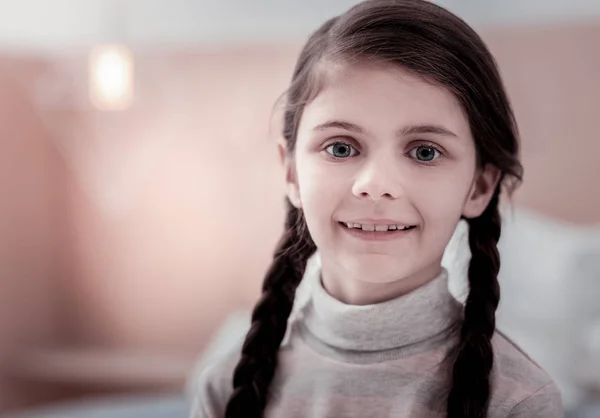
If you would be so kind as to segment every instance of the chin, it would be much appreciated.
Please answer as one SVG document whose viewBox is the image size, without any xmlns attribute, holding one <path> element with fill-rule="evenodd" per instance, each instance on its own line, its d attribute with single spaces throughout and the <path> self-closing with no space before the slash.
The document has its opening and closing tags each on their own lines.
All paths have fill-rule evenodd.
<svg viewBox="0 0 600 418">
<path fill-rule="evenodd" d="M 360 256 L 354 256 L 351 261 L 344 263 L 348 268 L 348 272 L 361 281 L 372 283 L 390 283 L 395 282 L 402 278 L 409 276 L 412 272 L 412 266 L 402 260 L 397 258 L 393 259 L 390 255 L 376 254 L 365 254 Z"/>
</svg>

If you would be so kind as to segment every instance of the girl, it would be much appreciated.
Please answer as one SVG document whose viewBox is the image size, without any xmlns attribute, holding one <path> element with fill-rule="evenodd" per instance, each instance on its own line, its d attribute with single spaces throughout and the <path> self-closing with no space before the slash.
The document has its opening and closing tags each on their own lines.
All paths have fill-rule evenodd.
<svg viewBox="0 0 600 418">
<path fill-rule="evenodd" d="M 496 246 L 500 236 L 499 200 L 502 189 L 512 190 L 521 179 L 516 123 L 493 58 L 473 29 L 444 9 L 422 0 L 368 0 L 326 23 L 312 35 L 300 55 L 287 96 L 282 143 L 279 147 L 286 174 L 288 209 L 285 230 L 263 284 L 262 296 L 253 311 L 250 329 L 236 354 L 203 370 L 192 414 L 196 418 L 308 417 L 563 417 L 559 392 L 546 373 L 495 330 L 495 311 L 499 302 L 498 272 L 501 264 Z M 472 256 L 468 271 L 469 293 L 463 308 L 448 292 L 447 273 L 441 266 L 443 252 L 461 218 L 469 223 L 469 243 Z M 301 280 L 303 291 L 295 295 Z"/>
</svg>

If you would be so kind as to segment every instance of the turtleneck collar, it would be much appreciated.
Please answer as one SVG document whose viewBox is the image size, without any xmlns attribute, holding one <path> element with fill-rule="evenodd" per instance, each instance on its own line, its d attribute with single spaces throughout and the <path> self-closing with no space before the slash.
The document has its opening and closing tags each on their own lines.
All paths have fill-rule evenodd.
<svg viewBox="0 0 600 418">
<path fill-rule="evenodd" d="M 295 303 L 301 325 L 317 340 L 331 349 L 358 352 L 372 352 L 411 347 L 440 335 L 451 328 L 461 316 L 462 307 L 449 292 L 447 270 L 443 269 L 439 275 L 421 287 L 394 299 L 370 305 L 348 305 L 334 298 L 324 289 L 321 279 L 320 261 L 317 254 L 309 261 L 297 300 L 301 306 Z"/>
</svg>

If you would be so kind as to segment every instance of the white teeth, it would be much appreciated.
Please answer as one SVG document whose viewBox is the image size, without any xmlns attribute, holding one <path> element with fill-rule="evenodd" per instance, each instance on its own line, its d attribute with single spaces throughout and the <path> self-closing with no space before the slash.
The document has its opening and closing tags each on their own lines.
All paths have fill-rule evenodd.
<svg viewBox="0 0 600 418">
<path fill-rule="evenodd" d="M 376 231 L 380 232 L 400 230 L 405 230 L 410 229 L 410 226 L 396 225 L 382 225 L 366 224 L 362 224 L 347 222 L 343 224 L 345 224 L 348 228 L 352 228 L 361 229 L 365 231 Z"/>
</svg>

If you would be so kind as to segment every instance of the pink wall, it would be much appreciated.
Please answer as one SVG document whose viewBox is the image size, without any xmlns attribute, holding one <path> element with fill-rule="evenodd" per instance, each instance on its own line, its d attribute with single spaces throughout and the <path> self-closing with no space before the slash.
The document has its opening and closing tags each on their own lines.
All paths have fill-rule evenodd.
<svg viewBox="0 0 600 418">
<path fill-rule="evenodd" d="M 282 189 L 275 153 L 270 109 L 285 87 L 298 49 L 282 47 L 251 47 L 139 57 L 138 63 L 138 105 L 131 111 L 111 115 L 77 108 L 50 109 L 38 107 L 24 94 L 46 67 L 32 61 L 4 60 L 0 73 L 0 249 L 0 361 L 0 410 L 16 398 L 2 383 L 9 358 L 23 349 L 57 341 L 111 347 L 146 347 L 184 353 L 197 352 L 217 325 L 234 307 L 251 303 L 258 293 L 259 283 L 282 227 Z M 592 187 L 600 172 L 596 159 L 600 152 L 595 126 L 600 94 L 600 24 L 580 27 L 492 32 L 486 36 L 500 64 L 521 125 L 526 181 L 514 202 L 546 214 L 575 222 L 600 222 L 600 188 Z"/>
<path fill-rule="evenodd" d="M 63 220 L 65 183 L 62 170 L 63 165 L 54 148 L 47 133 L 36 118 L 34 109 L 15 82 L 15 74 L 34 77 L 39 68 L 37 62 L 22 63 L 0 60 L 0 196 L 0 296 L 0 410 L 20 403 L 22 393 L 7 381 L 7 373 L 16 353 L 26 346 L 50 343 L 62 335 L 61 313 L 57 300 L 61 278 L 59 260 L 59 255 L 64 242 L 61 235 L 60 224 Z"/>
<path fill-rule="evenodd" d="M 77 115 L 77 128 L 66 141 L 66 158 L 83 161 L 77 175 L 68 178 L 70 217 L 69 253 L 74 261 L 72 288 L 82 332 L 80 337 L 88 342 L 125 346 L 149 345 L 166 349 L 198 349 L 219 320 L 236 305 L 258 291 L 256 287 L 281 229 L 282 201 L 274 143 L 268 131 L 271 107 L 284 88 L 293 55 L 263 48 L 179 56 L 141 58 L 138 89 L 144 98 L 138 107 L 123 115 L 89 113 Z M 79 138 L 86 138 L 86 150 L 77 150 Z"/>
<path fill-rule="evenodd" d="M 525 181 L 515 200 L 519 204 L 550 216 L 578 223 L 600 223 L 600 188 L 596 185 L 600 175 L 600 166 L 596 157 L 600 149 L 597 125 L 600 112 L 600 23 L 586 25 L 557 27 L 542 29 L 523 28 L 516 30 L 491 32 L 486 38 L 498 61 L 513 103 L 522 134 L 523 162 L 525 166 Z"/>
</svg>

